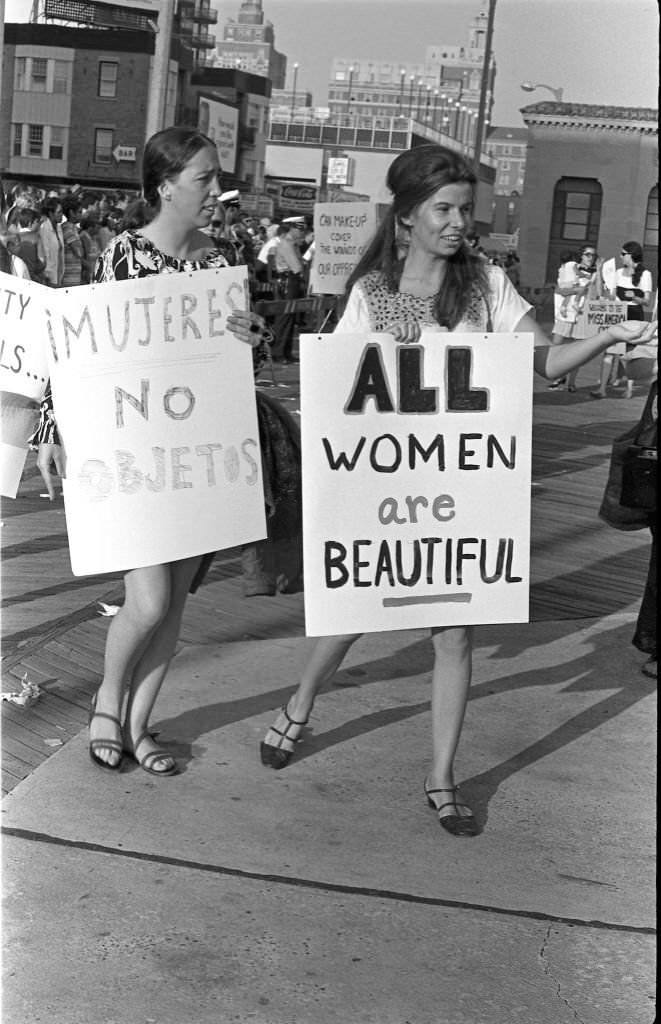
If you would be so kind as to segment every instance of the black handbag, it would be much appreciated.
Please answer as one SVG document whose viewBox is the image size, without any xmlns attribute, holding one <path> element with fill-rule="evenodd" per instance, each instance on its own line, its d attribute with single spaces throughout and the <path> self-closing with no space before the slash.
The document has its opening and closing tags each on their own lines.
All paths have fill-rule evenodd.
<svg viewBox="0 0 661 1024">
<path fill-rule="evenodd" d="M 653 524 L 656 515 L 658 386 L 656 379 L 652 384 L 639 423 L 613 442 L 608 478 L 598 515 L 613 528 L 628 531 L 646 528 Z"/>
</svg>

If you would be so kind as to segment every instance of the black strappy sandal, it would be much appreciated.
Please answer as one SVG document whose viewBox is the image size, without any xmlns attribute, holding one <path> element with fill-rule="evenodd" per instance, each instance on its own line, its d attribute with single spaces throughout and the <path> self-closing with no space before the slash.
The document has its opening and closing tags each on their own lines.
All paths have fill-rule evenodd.
<svg viewBox="0 0 661 1024">
<path fill-rule="evenodd" d="M 473 816 L 461 816 L 458 811 L 459 806 L 471 809 L 463 801 L 459 804 L 457 800 L 459 786 L 454 786 L 450 788 L 427 789 L 427 780 L 424 781 L 424 790 L 428 804 L 437 812 L 440 825 L 451 834 L 458 837 L 471 837 L 479 835 L 479 829 Z M 451 793 L 453 798 L 438 805 L 431 799 L 432 795 L 438 793 Z M 440 817 L 440 811 L 449 806 L 454 807 L 455 813 Z"/>
<path fill-rule="evenodd" d="M 179 769 L 171 753 L 163 748 L 158 748 L 146 754 L 142 757 L 138 757 L 137 751 L 141 743 L 146 739 L 154 740 L 156 734 L 144 730 L 134 742 L 129 736 L 125 738 L 124 752 L 133 758 L 141 769 L 152 775 L 159 777 L 166 777 L 179 774 Z M 164 760 L 171 761 L 171 765 L 164 769 L 158 769 L 154 767 L 155 762 Z"/>
<path fill-rule="evenodd" d="M 308 723 L 308 717 L 302 722 L 294 721 L 288 713 L 287 706 L 283 706 L 282 711 L 288 721 L 284 733 L 272 725 L 269 731 L 275 732 L 280 738 L 276 746 L 262 741 L 260 745 L 260 757 L 263 765 L 278 770 L 287 766 L 294 752 L 294 744 L 300 740 L 300 735 L 289 736 L 290 728 L 295 727 L 301 729 Z"/>
<path fill-rule="evenodd" d="M 90 737 L 89 748 L 90 759 L 100 768 L 111 771 L 120 771 L 122 767 L 123 756 L 124 752 L 123 743 L 117 740 L 100 738 L 93 741 Z M 88 723 L 90 727 L 94 718 L 104 718 L 116 725 L 121 736 L 122 730 L 121 723 L 117 717 L 103 712 L 96 712 L 96 693 L 91 699 Z M 98 756 L 97 752 L 104 749 L 120 754 L 118 762 L 111 763 Z"/>
</svg>

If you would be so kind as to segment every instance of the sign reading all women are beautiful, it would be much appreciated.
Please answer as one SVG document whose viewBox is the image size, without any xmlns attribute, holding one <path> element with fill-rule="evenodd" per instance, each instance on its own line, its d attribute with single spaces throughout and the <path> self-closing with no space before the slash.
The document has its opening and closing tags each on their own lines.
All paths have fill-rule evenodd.
<svg viewBox="0 0 661 1024">
<path fill-rule="evenodd" d="M 390 334 L 356 335 L 303 335 L 301 347 L 301 387 L 306 633 L 314 636 L 442 625 L 528 621 L 529 577 L 533 338 L 532 334 L 460 334 L 424 332 L 418 345 L 398 345 Z"/>
<path fill-rule="evenodd" d="M 55 411 L 66 455 L 65 503 L 72 568 L 76 576 L 164 563 L 256 540 L 266 535 L 251 348 L 228 331 L 225 320 L 234 308 L 246 309 L 247 283 L 245 267 L 142 278 L 50 293 L 45 324 Z"/>
</svg>

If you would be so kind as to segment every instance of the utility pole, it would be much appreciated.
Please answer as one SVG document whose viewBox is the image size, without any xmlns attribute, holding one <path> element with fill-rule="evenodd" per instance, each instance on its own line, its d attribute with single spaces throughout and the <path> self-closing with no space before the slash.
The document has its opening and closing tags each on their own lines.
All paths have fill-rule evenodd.
<svg viewBox="0 0 661 1024">
<path fill-rule="evenodd" d="M 494 22 L 495 16 L 496 0 L 489 0 L 489 6 L 484 56 L 477 123 L 475 139 L 475 146 L 473 164 L 473 170 L 479 181 L 479 175 L 481 159 L 482 142 L 484 131 L 488 87 Z"/>
<path fill-rule="evenodd" d="M 146 134 L 147 138 L 164 127 L 164 120 L 165 102 L 169 73 L 170 57 L 170 51 L 175 0 L 160 0 L 157 25 L 152 22 L 155 38 L 155 50 L 152 58 L 146 122 Z"/>
</svg>

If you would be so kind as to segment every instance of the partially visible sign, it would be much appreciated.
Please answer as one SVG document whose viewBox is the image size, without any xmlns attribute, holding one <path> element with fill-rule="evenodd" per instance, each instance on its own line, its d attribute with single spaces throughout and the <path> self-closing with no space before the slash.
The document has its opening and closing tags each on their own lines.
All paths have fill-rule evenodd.
<svg viewBox="0 0 661 1024">
<path fill-rule="evenodd" d="M 374 234 L 376 226 L 376 206 L 370 203 L 327 203 L 314 205 L 314 228 L 315 250 L 311 276 L 311 291 L 316 294 L 343 294 L 348 279 Z"/>
<path fill-rule="evenodd" d="M 353 166 L 353 162 L 347 157 L 330 157 L 328 160 L 327 177 L 327 184 L 349 185 L 353 184 Z"/>
<path fill-rule="evenodd" d="M 116 162 L 136 162 L 137 147 L 133 146 L 118 145 L 112 150 L 112 154 Z"/>
<path fill-rule="evenodd" d="M 199 97 L 198 116 L 198 126 L 201 131 L 215 142 L 218 154 L 221 170 L 227 174 L 235 174 L 238 158 L 239 110 L 228 103 L 220 101 L 202 93 Z"/>
<path fill-rule="evenodd" d="M 577 318 L 575 333 L 577 337 L 588 337 L 610 327 L 628 320 L 628 308 L 627 303 L 614 300 L 601 299 L 586 301 L 582 311 Z M 618 342 L 608 348 L 609 353 L 622 354 L 627 350 L 624 342 Z"/>
<path fill-rule="evenodd" d="M 293 183 L 280 183 L 277 205 L 282 212 L 288 212 L 304 214 L 312 213 L 317 196 L 317 187 L 312 185 Z"/>
<path fill-rule="evenodd" d="M 44 307 L 53 294 L 52 290 L 16 276 L 0 273 L 0 494 L 12 498 L 16 496 L 24 468 L 28 449 L 28 441 L 38 422 L 38 403 L 44 394 L 48 379 Z"/>
</svg>

